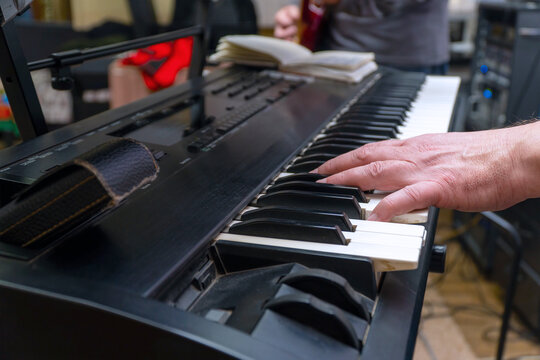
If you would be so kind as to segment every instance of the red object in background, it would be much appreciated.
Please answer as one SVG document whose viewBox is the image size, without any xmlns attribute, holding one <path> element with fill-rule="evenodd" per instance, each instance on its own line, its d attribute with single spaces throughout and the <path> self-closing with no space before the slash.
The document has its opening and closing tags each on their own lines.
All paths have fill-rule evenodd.
<svg viewBox="0 0 540 360">
<path fill-rule="evenodd" d="M 143 78 L 146 85 L 150 90 L 157 90 L 171 86 L 174 82 L 177 75 L 180 70 L 190 65 L 192 54 L 193 37 L 189 37 L 170 42 L 153 45 L 144 49 L 140 49 L 133 55 L 122 60 L 122 65 L 136 65 L 141 69 Z"/>
<path fill-rule="evenodd" d="M 10 107 L 6 105 L 1 105 L 0 103 L 0 119 L 10 119 L 12 115 Z"/>
<path fill-rule="evenodd" d="M 322 29 L 325 9 L 324 6 L 317 1 L 313 0 L 303 0 L 302 3 L 300 34 L 300 44 L 313 51 L 317 45 Z"/>
</svg>

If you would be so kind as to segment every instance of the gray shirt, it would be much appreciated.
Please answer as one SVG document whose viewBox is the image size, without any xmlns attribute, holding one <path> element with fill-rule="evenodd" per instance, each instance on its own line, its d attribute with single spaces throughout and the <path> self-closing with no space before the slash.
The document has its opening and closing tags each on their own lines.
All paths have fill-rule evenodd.
<svg viewBox="0 0 540 360">
<path fill-rule="evenodd" d="M 341 0 L 330 16 L 328 33 L 323 42 L 325 48 L 360 51 L 370 51 L 376 53 L 376 61 L 382 64 L 400 66 L 429 66 L 442 64 L 448 62 L 449 56 L 448 11 L 447 0 Z"/>
</svg>

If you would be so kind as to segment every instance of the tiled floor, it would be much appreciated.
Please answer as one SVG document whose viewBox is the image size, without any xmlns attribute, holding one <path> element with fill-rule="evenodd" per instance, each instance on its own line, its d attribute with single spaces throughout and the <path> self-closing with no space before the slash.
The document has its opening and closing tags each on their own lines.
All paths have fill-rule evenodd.
<svg viewBox="0 0 540 360">
<path fill-rule="evenodd" d="M 478 359 L 485 360 L 495 358 L 496 349 L 500 325 L 500 315 L 503 309 L 502 290 L 498 285 L 484 278 L 470 258 L 456 241 L 449 240 L 445 275 L 431 274 L 429 277 L 414 360 Z M 505 359 L 527 360 L 540 359 L 540 341 L 532 336 L 520 323 L 517 318 L 512 318 L 511 327 L 506 344 Z M 436 242 L 440 242 L 451 238 L 451 212 L 441 210 Z"/>
</svg>

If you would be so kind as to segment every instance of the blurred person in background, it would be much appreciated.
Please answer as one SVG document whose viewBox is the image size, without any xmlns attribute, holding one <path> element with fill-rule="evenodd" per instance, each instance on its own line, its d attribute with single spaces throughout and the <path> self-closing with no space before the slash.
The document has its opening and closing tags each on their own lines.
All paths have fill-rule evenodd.
<svg viewBox="0 0 540 360">
<path fill-rule="evenodd" d="M 375 53 L 377 63 L 402 70 L 422 72 L 429 74 L 445 74 L 448 68 L 449 54 L 449 29 L 447 0 L 318 0 L 319 5 L 324 9 L 324 21 L 315 50 L 345 50 Z M 280 9 L 275 16 L 274 37 L 293 41 L 298 35 L 298 26 L 301 16 L 301 11 L 298 5 L 291 4 Z"/>
</svg>

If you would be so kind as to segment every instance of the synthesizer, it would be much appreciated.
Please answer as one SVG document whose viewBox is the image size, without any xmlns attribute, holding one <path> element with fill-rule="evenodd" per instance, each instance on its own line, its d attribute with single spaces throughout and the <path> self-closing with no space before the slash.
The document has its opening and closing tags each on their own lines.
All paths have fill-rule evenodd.
<svg viewBox="0 0 540 360">
<path fill-rule="evenodd" d="M 379 70 L 357 85 L 236 67 L 217 71 L 178 87 L 162 91 L 135 103 L 100 114 L 0 152 L 0 202 L 5 206 L 14 197 L 60 166 L 111 140 L 129 138 L 147 146 L 160 169 L 155 180 L 134 192 L 119 204 L 35 246 L 21 246 L 0 240 L 0 300 L 3 340 L 0 350 L 5 358 L 49 357 L 115 358 L 119 357 L 152 358 L 195 357 L 201 358 L 312 359 L 318 358 L 369 359 L 412 358 L 428 270 L 442 265 L 444 253 L 432 251 L 437 209 L 420 210 L 384 223 L 366 221 L 368 214 L 385 194 L 349 187 L 320 184 L 310 171 L 326 160 L 373 141 L 447 131 L 452 120 L 460 79 Z"/>
</svg>

